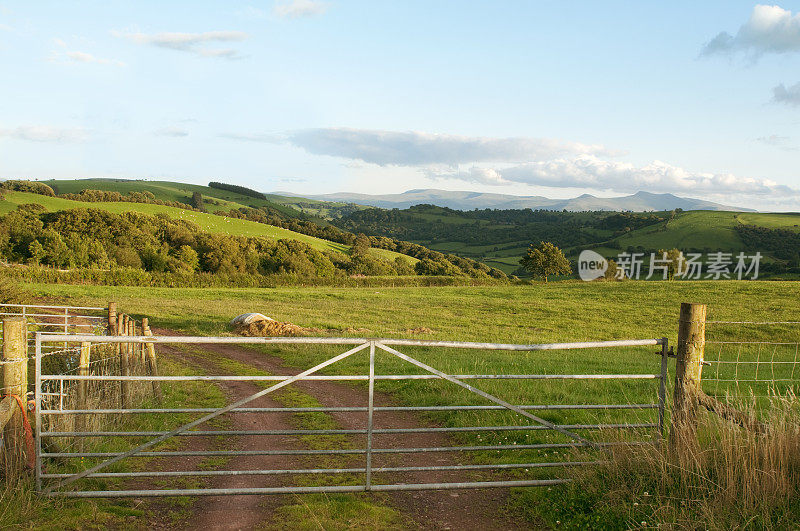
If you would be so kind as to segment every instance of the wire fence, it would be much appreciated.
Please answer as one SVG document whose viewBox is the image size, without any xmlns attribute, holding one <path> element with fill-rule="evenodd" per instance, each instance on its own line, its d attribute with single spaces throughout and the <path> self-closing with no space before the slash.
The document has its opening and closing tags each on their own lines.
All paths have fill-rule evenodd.
<svg viewBox="0 0 800 531">
<path fill-rule="evenodd" d="M 797 393 L 800 388 L 800 321 L 733 321 L 711 320 L 706 322 L 706 332 L 705 365 L 702 376 L 704 392 L 719 398 L 741 400 L 754 399 L 758 400 L 788 393 Z"/>
<path fill-rule="evenodd" d="M 0 304 L 0 331 L 2 331 L 2 319 L 9 317 L 24 317 L 27 321 L 29 358 L 33 356 L 34 336 L 37 331 L 45 334 L 97 334 L 102 333 L 106 330 L 108 325 L 107 308 L 78 306 L 40 305 L 16 304 Z M 64 350 L 68 350 L 68 344 L 50 344 L 46 346 L 45 352 Z M 0 333 L 0 345 L 3 337 Z"/>
<path fill-rule="evenodd" d="M 103 410 L 136 406 L 152 396 L 149 384 L 141 381 L 123 382 L 112 382 L 100 380 L 77 381 L 61 379 L 43 381 L 41 387 L 41 409 L 59 412 L 86 409 L 98 410 L 93 415 L 53 415 L 44 417 L 42 429 L 47 432 L 96 431 L 118 424 L 118 415 L 102 413 Z M 92 343 L 73 348 L 54 356 L 50 353 L 42 356 L 42 370 L 52 374 L 84 376 L 89 377 L 142 376 L 150 375 L 147 369 L 145 344 L 126 344 Z M 83 449 L 92 442 L 70 437 L 49 440 L 48 444 L 62 452 Z"/>
</svg>

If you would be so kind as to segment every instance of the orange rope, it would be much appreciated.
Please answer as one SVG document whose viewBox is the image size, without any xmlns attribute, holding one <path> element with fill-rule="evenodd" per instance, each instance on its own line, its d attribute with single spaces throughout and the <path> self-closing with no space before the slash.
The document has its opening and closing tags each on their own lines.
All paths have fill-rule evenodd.
<svg viewBox="0 0 800 531">
<path fill-rule="evenodd" d="M 26 456 L 26 466 L 31 469 L 33 469 L 35 465 L 35 449 L 32 429 L 27 414 L 27 409 L 23 400 L 19 395 L 11 394 L 7 394 L 2 397 L 11 397 L 15 399 L 22 412 L 23 420 L 23 424 L 25 432 Z"/>
</svg>

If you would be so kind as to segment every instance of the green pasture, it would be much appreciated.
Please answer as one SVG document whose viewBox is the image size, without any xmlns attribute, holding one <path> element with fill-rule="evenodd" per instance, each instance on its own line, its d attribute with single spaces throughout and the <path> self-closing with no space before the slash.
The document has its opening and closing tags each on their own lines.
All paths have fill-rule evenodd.
<svg viewBox="0 0 800 531">
<path fill-rule="evenodd" d="M 800 285 L 792 282 L 633 282 L 586 283 L 569 281 L 521 286 L 430 288 L 278 288 L 274 289 L 148 288 L 32 284 L 25 286 L 36 300 L 101 306 L 116 300 L 120 311 L 150 318 L 151 325 L 199 335 L 230 335 L 229 320 L 240 313 L 258 311 L 278 320 L 318 329 L 315 334 L 328 336 L 385 337 L 515 343 L 534 343 L 667 337 L 675 345 L 680 302 L 708 303 L 710 321 L 800 321 Z M 730 323 L 709 323 L 707 357 L 713 364 L 705 368 L 707 392 L 719 394 L 763 394 L 777 382 L 781 391 L 797 385 L 796 351 L 786 345 L 773 348 L 772 343 L 800 343 L 800 325 L 742 325 Z M 628 348 L 525 352 L 399 347 L 400 351 L 449 374 L 658 374 L 659 366 L 658 346 Z M 605 423 L 656 424 L 657 379 L 617 380 L 572 379 L 568 380 L 469 380 L 478 388 L 516 404 L 643 404 L 639 409 L 546 410 L 533 412 L 554 423 L 578 425 Z M 443 405 L 486 405 L 486 400 L 439 379 L 398 382 L 377 381 L 376 390 L 389 394 L 397 403 L 416 406 Z M 565 435 L 543 430 L 495 430 L 453 434 L 452 445 L 521 445 L 570 442 Z M 586 457 L 566 448 L 468 452 L 462 460 L 472 463 L 518 463 L 564 461 Z M 439 426 L 526 426 L 534 423 L 513 413 L 502 411 L 433 412 L 426 417 Z M 284 359 L 292 367 L 307 368 L 344 351 L 347 347 L 266 345 L 256 349 Z M 652 426 L 633 429 L 575 429 L 595 441 L 655 440 L 657 432 Z M 424 374 L 422 370 L 379 350 L 376 356 L 376 374 Z M 326 368 L 325 374 L 367 374 L 367 350 Z M 317 500 L 314 511 L 354 511 L 362 497 Z M 514 471 L 503 476 L 520 479 L 558 477 L 570 473 L 557 467 Z M 226 373 L 252 374 L 254 369 L 210 357 Z M 532 503 L 543 495 L 531 488 L 517 493 L 515 503 Z M 720 381 L 732 377 L 760 380 L 737 387 Z M 300 521 L 312 508 L 293 506 Z M 376 475 L 375 482 L 393 481 L 390 476 Z M 757 347 L 737 342 L 771 342 Z M 366 390 L 365 382 L 352 382 L 355 387 Z M 320 426 L 329 426 L 330 418 L 324 417 Z M 376 414 L 376 426 L 383 427 L 381 417 Z M 675 369 L 670 361 L 670 380 Z M 358 445 L 349 440 L 341 444 Z"/>
<path fill-rule="evenodd" d="M 183 219 L 193 222 L 206 231 L 237 236 L 258 237 L 263 236 L 275 239 L 288 239 L 297 240 L 321 251 L 335 251 L 349 253 L 350 246 L 306 235 L 282 228 L 251 221 L 154 204 L 118 202 L 97 202 L 89 203 L 22 192 L 9 192 L 0 197 L 0 215 L 13 211 L 19 204 L 33 203 L 40 204 L 50 211 L 65 210 L 80 208 L 96 208 L 119 214 L 125 212 L 139 212 L 152 215 L 163 213 L 174 219 Z M 391 260 L 401 256 L 413 264 L 419 260 L 392 251 L 377 249 L 371 251 L 381 258 Z M 64 181 L 70 183 L 74 181 Z"/>
<path fill-rule="evenodd" d="M 673 220 L 669 222 L 639 229 L 615 239 L 623 249 L 632 246 L 642 246 L 649 249 L 663 248 L 724 250 L 731 252 L 744 250 L 744 246 L 734 228 L 739 224 L 755 225 L 775 229 L 800 230 L 800 214 L 746 213 L 717 211 L 690 211 L 681 213 Z"/>
<path fill-rule="evenodd" d="M 96 304 L 115 299 L 125 312 L 149 316 L 154 324 L 194 334 L 229 335 L 228 320 L 243 312 L 260 312 L 275 319 L 319 330 L 324 336 L 407 337 L 426 339 L 515 343 L 535 343 L 668 337 L 674 346 L 677 333 L 677 317 L 681 301 L 708 303 L 711 321 L 800 321 L 800 285 L 793 282 L 701 281 L 606 282 L 588 283 L 570 281 L 557 283 L 499 287 L 371 288 L 182 289 L 51 285 L 32 285 L 36 294 L 57 300 Z M 423 361 L 450 373 L 539 374 L 657 372 L 658 359 L 654 347 L 622 349 L 512 353 L 505 351 L 481 351 L 410 349 Z M 712 366 L 706 369 L 711 393 L 723 394 L 731 390 L 730 373 L 738 370 L 738 380 L 758 380 L 755 386 L 761 395 L 768 379 L 784 389 L 792 378 L 800 326 L 709 324 L 709 342 L 708 353 Z M 655 389 L 648 381 L 623 383 L 596 381 L 511 384 L 507 381 L 489 381 L 485 388 L 543 399 L 584 401 L 602 399 L 604 395 L 632 399 Z M 442 398 L 438 382 L 385 385 L 411 404 Z M 268 351 L 299 367 L 311 366 L 331 353 L 331 349 L 269 347 Z M 364 369 L 363 357 L 337 366 L 339 370 Z M 384 356 L 387 370 L 399 370 L 403 363 L 389 355 Z M 739 345 L 744 341 L 787 343 L 791 345 Z M 714 362 L 739 360 L 740 364 Z"/>
<path fill-rule="evenodd" d="M 55 189 L 58 194 L 71 193 L 78 193 L 84 189 L 88 189 L 117 192 L 124 194 L 131 192 L 143 192 L 148 191 L 154 194 L 157 199 L 189 203 L 193 193 L 198 192 L 202 194 L 205 199 L 211 199 L 221 204 L 206 203 L 205 207 L 210 211 L 237 209 L 244 206 L 258 207 L 263 206 L 269 206 L 292 216 L 294 215 L 293 209 L 273 201 L 260 199 L 230 191 L 199 185 L 167 181 L 100 179 L 78 179 L 74 180 L 51 180 L 43 182 Z"/>
<path fill-rule="evenodd" d="M 607 257 L 613 257 L 629 247 L 641 247 L 652 250 L 677 248 L 686 251 L 693 249 L 707 249 L 711 251 L 737 252 L 746 250 L 735 228 L 739 224 L 755 225 L 773 229 L 800 230 L 800 213 L 751 213 L 716 211 L 689 211 L 678 213 L 672 221 L 643 227 L 612 239 L 610 231 L 594 230 L 598 243 L 606 239 L 618 245 L 615 249 L 599 243 L 565 249 L 566 255 L 574 260 L 582 249 L 590 248 Z M 482 256 L 481 260 L 509 274 L 518 267 L 518 262 L 527 249 L 529 242 L 517 242 L 500 244 L 470 245 L 455 241 L 440 241 L 436 242 L 421 242 L 431 248 L 443 252 L 450 252 L 470 257 Z M 439 216 L 449 223 L 467 222 L 467 219 Z"/>
</svg>

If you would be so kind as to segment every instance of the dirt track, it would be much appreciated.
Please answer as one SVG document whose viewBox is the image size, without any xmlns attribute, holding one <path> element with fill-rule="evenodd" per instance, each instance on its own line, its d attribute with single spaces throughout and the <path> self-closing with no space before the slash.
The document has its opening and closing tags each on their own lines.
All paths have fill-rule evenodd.
<svg viewBox="0 0 800 531">
<path fill-rule="evenodd" d="M 530 525 L 504 514 L 508 491 L 504 489 L 471 489 L 455 491 L 427 491 L 380 493 L 372 496 L 372 502 L 392 506 L 420 529 L 519 529 Z M 283 505 L 298 503 L 293 496 L 237 496 L 199 497 L 192 507 L 191 516 L 177 527 L 213 529 L 250 529 L 276 522 L 276 509 Z M 286 375 L 300 372 L 285 366 L 281 360 L 238 345 L 195 345 L 190 353 L 165 346 L 160 347 L 161 354 L 183 358 L 201 367 L 209 374 L 224 374 L 213 359 L 226 358 L 269 373 Z M 342 455 L 320 463 L 315 456 L 248 456 L 231 458 L 222 468 L 231 470 L 294 468 L 363 467 L 363 456 Z M 305 381 L 292 385 L 325 406 L 366 406 L 368 400 L 364 390 L 333 382 Z M 238 413 L 225 417 L 231 429 L 260 429 L 275 430 L 296 429 L 288 414 Z M 307 443 L 298 436 L 236 436 L 225 443 L 228 448 L 245 449 L 308 449 Z M 373 466 L 414 466 L 459 464 L 456 457 L 450 453 L 413 454 L 377 454 L 373 456 Z M 443 434 L 418 434 L 375 434 L 374 446 L 382 448 L 440 446 L 453 445 Z M 242 475 L 209 478 L 204 485 L 209 487 L 271 487 L 289 484 L 287 476 Z M 475 480 L 475 474 L 460 472 L 418 472 L 387 478 L 394 482 L 442 482 Z M 405 412 L 381 412 L 375 415 L 375 428 L 430 426 L 416 415 Z M 254 394 L 262 388 L 252 382 L 218 382 L 230 401 Z M 364 429 L 366 420 L 364 412 L 348 413 L 328 413 L 342 429 Z M 219 443 L 203 437 L 191 437 L 188 443 L 195 449 L 218 449 Z M 157 464 L 162 470 L 175 466 L 186 470 L 197 464 L 163 459 Z M 274 407 L 282 404 L 269 397 L 262 397 L 247 407 Z M 376 392 L 375 406 L 395 405 L 389 396 Z M 347 436 L 353 447 L 363 447 L 363 435 Z M 156 330 L 157 335 L 176 335 L 172 330 Z"/>
</svg>

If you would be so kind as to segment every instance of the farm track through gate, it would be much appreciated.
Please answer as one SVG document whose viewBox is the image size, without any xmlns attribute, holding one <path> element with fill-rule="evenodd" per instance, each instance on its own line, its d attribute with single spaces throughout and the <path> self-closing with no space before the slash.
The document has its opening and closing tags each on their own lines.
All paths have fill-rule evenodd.
<svg viewBox="0 0 800 531">
<path fill-rule="evenodd" d="M 666 338 L 656 339 L 544 344 L 511 344 L 393 339 L 136 336 L 127 337 L 36 333 L 35 339 L 37 491 L 50 496 L 87 497 L 135 497 L 385 491 L 538 486 L 563 483 L 568 477 L 542 477 L 542 471 L 597 463 L 586 456 L 614 445 L 655 444 L 662 440 L 665 414 L 668 347 Z M 322 351 L 341 346 L 347 350 L 294 375 L 205 375 L 138 376 L 42 373 L 42 355 L 48 343 L 145 344 L 182 346 L 220 344 L 253 345 L 309 345 Z M 130 407 L 114 409 L 71 409 L 53 401 L 46 410 L 41 390 L 47 382 L 148 383 L 177 384 L 189 382 L 247 382 L 260 384 L 262 389 L 217 408 Z M 598 349 L 609 355 L 631 349 L 639 367 L 653 366 L 650 372 L 610 372 L 514 374 L 450 374 L 407 354 L 408 349 L 424 348 L 424 354 L 443 349 L 528 353 Z M 263 398 L 296 383 L 328 382 L 365 385 L 363 402 L 345 406 L 255 405 Z M 364 415 L 357 428 L 233 429 L 218 421 L 236 413 L 281 414 L 330 414 L 338 411 Z M 304 449 L 270 448 L 206 450 L 187 449 L 176 442 L 187 437 L 259 439 L 272 436 L 306 438 L 338 437 L 332 447 Z M 57 430 L 53 418 L 103 416 L 125 419 L 134 416 L 197 416 L 193 420 L 162 430 Z M 159 470 L 148 467 L 121 468 L 120 464 L 136 458 L 215 458 L 231 461 L 245 456 L 263 456 L 272 467 L 243 470 L 215 469 Z M 414 385 L 419 382 L 443 385 L 440 403 L 421 406 L 376 405 L 376 385 Z M 288 478 L 280 486 L 160 488 L 164 479 L 244 475 Z M 567 403 L 568 391 L 536 395 L 534 385 L 552 385 L 557 382 L 573 387 L 614 381 L 616 392 L 628 401 L 580 403 Z M 466 425 L 385 427 L 380 424 L 381 414 L 391 411 L 469 415 Z M 410 446 L 380 443 L 383 437 L 393 435 L 394 442 L 422 433 L 440 433 L 457 442 L 451 446 Z M 75 451 L 44 449 L 43 439 L 91 442 L 101 439 L 119 441 L 114 451 L 92 451 L 91 445 L 74 444 Z M 556 411 L 606 412 L 594 422 L 566 423 L 544 418 Z M 402 460 L 415 453 L 431 456 L 430 464 L 411 466 Z M 439 473 L 448 481 L 420 481 L 416 473 Z M 107 478 L 120 488 L 101 491 L 96 479 Z M 307 478 L 338 476 L 339 480 L 315 484 Z M 464 461 L 441 464 L 442 455 L 458 455 Z M 562 403 L 541 403 L 552 396 L 562 396 Z M 50 464 L 58 462 L 57 472 L 49 472 Z M 635 414 L 616 417 L 608 416 L 613 412 Z M 491 418 L 468 422 L 479 415 L 487 415 Z M 466 382 L 480 381 L 482 390 Z M 510 443 L 502 434 L 516 434 Z M 318 458 L 321 465 L 308 464 Z M 630 398 L 650 397 L 645 401 Z"/>
</svg>

